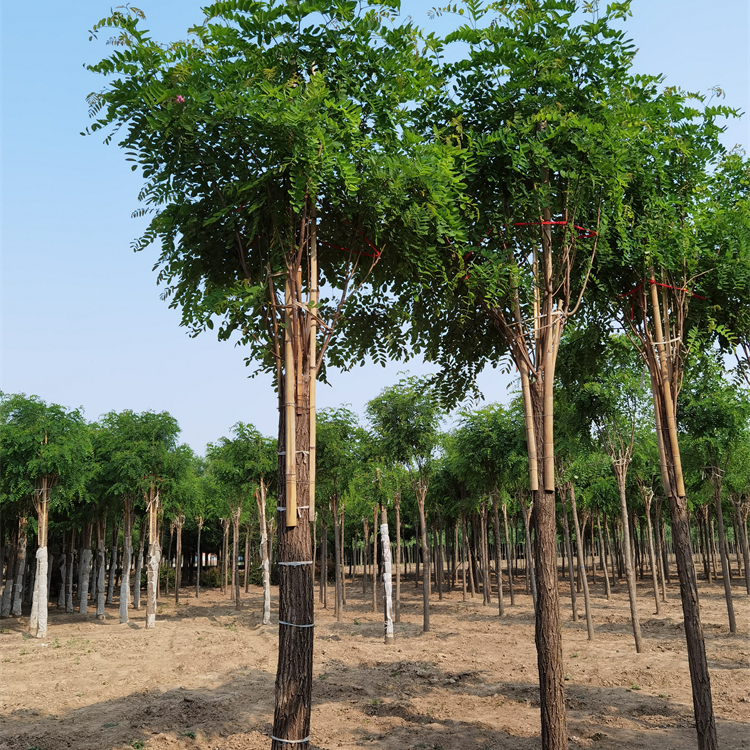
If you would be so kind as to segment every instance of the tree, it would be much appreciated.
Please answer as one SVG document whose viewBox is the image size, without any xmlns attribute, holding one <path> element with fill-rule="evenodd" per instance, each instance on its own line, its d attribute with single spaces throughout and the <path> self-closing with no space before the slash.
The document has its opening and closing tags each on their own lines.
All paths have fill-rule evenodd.
<svg viewBox="0 0 750 750">
<path fill-rule="evenodd" d="M 384 389 L 379 396 L 369 402 L 366 407 L 367 416 L 373 427 L 383 455 L 389 460 L 400 463 L 406 468 L 418 504 L 423 561 L 423 632 L 430 630 L 429 616 L 430 566 L 429 559 L 425 510 L 425 501 L 432 473 L 434 456 L 438 445 L 438 428 L 442 413 L 436 395 L 429 387 L 425 380 L 408 376 L 395 385 Z"/>
<path fill-rule="evenodd" d="M 123 572 L 120 594 L 120 622 L 127 622 L 130 593 L 130 568 L 132 560 L 132 531 L 136 505 L 141 503 L 148 516 L 147 602 L 146 627 L 151 629 L 155 625 L 157 580 L 161 555 L 158 515 L 160 492 L 172 478 L 173 460 L 179 428 L 177 421 L 167 412 L 158 413 L 150 412 L 137 413 L 127 410 L 107 413 L 98 423 L 104 434 L 101 440 L 101 452 L 97 455 L 101 482 L 106 484 L 109 495 L 122 507 L 123 521 Z M 140 579 L 135 584 L 140 587 Z"/>
<path fill-rule="evenodd" d="M 443 365 L 442 389 L 449 396 L 460 396 L 480 368 L 508 356 L 520 372 L 528 450 L 529 485 L 532 493 L 538 602 L 536 620 L 543 748 L 564 748 L 567 742 L 556 566 L 554 424 L 553 396 L 556 356 L 563 328 L 582 304 L 602 231 L 602 208 L 616 198 L 626 175 L 621 167 L 630 121 L 624 94 L 634 47 L 614 27 L 628 12 L 628 3 L 616 3 L 580 22 L 576 20 L 577 2 L 539 1 L 507 5 L 467 3 L 462 9 L 468 21 L 445 39 L 469 45 L 468 56 L 447 69 L 446 77 L 456 88 L 455 99 L 445 96 L 437 116 L 425 113 L 426 128 L 436 127 L 441 136 L 466 144 L 466 193 L 472 205 L 467 217 L 470 244 L 455 250 L 444 276 L 434 280 L 412 305 L 415 337 L 427 358 Z M 455 279 L 452 286 L 443 283 L 445 277 Z"/>
<path fill-rule="evenodd" d="M 713 490 L 713 498 L 718 530 L 720 559 L 730 632 L 736 634 L 736 622 L 731 590 L 730 569 L 724 524 L 724 511 L 722 505 L 722 486 L 732 453 L 747 440 L 750 411 L 750 400 L 746 392 L 727 382 L 723 374 L 723 365 L 717 352 L 706 352 L 703 356 L 697 357 L 689 370 L 678 411 L 679 424 L 690 435 L 692 452 L 700 457 L 702 474 L 709 477 Z"/>
<path fill-rule="evenodd" d="M 456 223 L 457 210 L 444 198 L 454 184 L 449 145 L 425 144 L 412 132 L 413 101 L 432 85 L 433 65 L 416 44 L 416 32 L 408 23 L 397 27 L 388 21 L 397 2 L 359 6 L 333 0 L 305 4 L 235 0 L 208 6 L 204 23 L 191 29 L 196 40 L 158 46 L 139 25 L 139 12 L 131 8 L 116 11 L 95 26 L 92 35 L 104 28 L 114 28 L 118 45 L 128 47 L 89 67 L 95 73 L 116 74 L 104 92 L 90 96 L 95 131 L 112 125 L 123 133 L 120 143 L 142 167 L 146 181 L 141 197 L 154 216 L 136 250 L 160 239 L 159 276 L 175 306 L 182 307 L 183 323 L 196 333 L 219 322 L 221 339 L 237 332 L 255 362 L 275 377 L 280 409 L 279 444 L 285 459 L 279 466 L 279 500 L 284 516 L 279 531 L 281 629 L 273 746 L 309 737 L 312 667 L 313 598 L 309 522 L 314 513 L 315 460 L 315 383 L 334 333 L 353 294 L 369 279 L 376 286 L 403 265 L 428 264 L 430 252 Z M 349 315 L 353 325 L 366 319 L 365 339 L 383 341 L 373 317 Z M 321 277 L 335 295 L 319 300 Z M 372 294 L 361 310 L 383 302 L 383 295 Z M 344 340 L 338 360 L 352 363 Z M 391 336 L 384 348 L 398 347 L 400 336 Z"/>
<path fill-rule="evenodd" d="M 341 622 L 343 613 L 343 588 L 341 564 L 342 535 L 341 516 L 341 503 L 353 478 L 356 467 L 356 443 L 359 427 L 356 415 L 347 408 L 324 409 L 318 414 L 317 451 L 318 466 L 317 489 L 320 496 L 328 500 L 334 531 L 335 608 L 336 618 Z M 327 567 L 324 561 L 321 567 L 321 576 Z M 327 534 L 327 525 L 324 525 L 324 534 Z"/>
<path fill-rule="evenodd" d="M 677 407 L 686 363 L 693 354 L 714 344 L 727 349 L 746 323 L 750 296 L 750 258 L 746 219 L 736 220 L 731 215 L 747 200 L 746 167 L 738 170 L 736 160 L 723 158 L 718 118 L 734 114 L 726 107 L 704 105 L 704 99 L 670 88 L 659 93 L 660 77 L 643 77 L 634 81 L 630 94 L 640 110 L 640 126 L 631 139 L 624 161 L 632 175 L 612 218 L 610 245 L 598 256 L 596 294 L 639 353 L 649 372 L 664 491 L 669 501 L 687 644 L 699 750 L 712 750 L 718 746 L 695 571 L 691 555 L 688 503 L 680 449 Z"/>
<path fill-rule="evenodd" d="M 36 571 L 30 625 L 31 634 L 42 639 L 47 635 L 47 617 L 48 525 L 50 506 L 61 504 L 82 491 L 86 473 L 90 471 L 91 445 L 88 429 L 80 410 L 69 411 L 56 404 L 48 405 L 35 397 L 18 394 L 1 397 L 0 402 L 0 452 L 3 457 L 0 467 L 0 488 L 3 505 L 14 503 L 24 518 L 32 504 L 37 513 L 38 549 L 36 555 Z"/>
</svg>

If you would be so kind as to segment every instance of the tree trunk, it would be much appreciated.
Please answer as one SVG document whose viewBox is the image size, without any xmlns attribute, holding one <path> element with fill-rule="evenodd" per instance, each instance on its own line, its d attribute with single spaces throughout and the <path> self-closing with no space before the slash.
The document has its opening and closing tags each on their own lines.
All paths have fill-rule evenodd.
<svg viewBox="0 0 750 750">
<path fill-rule="evenodd" d="M 493 511 L 493 528 L 495 544 L 495 565 L 498 589 L 498 613 L 501 618 L 504 614 L 504 604 L 501 561 L 500 536 L 500 530 L 497 493 L 495 493 L 492 499 Z"/>
<path fill-rule="evenodd" d="M 159 496 L 158 492 L 152 484 L 149 490 L 147 505 L 148 523 L 148 554 L 147 561 L 146 630 L 155 627 L 156 605 L 158 594 L 159 575 L 161 559 L 161 548 L 159 542 L 158 516 Z M 199 527 L 199 548 L 200 546 L 200 531 L 202 524 L 202 518 Z"/>
<path fill-rule="evenodd" d="M 112 544 L 111 549 L 106 602 L 108 604 L 113 604 L 114 590 L 114 584 L 117 565 L 120 522 L 113 524 Z"/>
<path fill-rule="evenodd" d="M 728 615 L 730 633 L 736 633 L 736 622 L 733 604 L 728 556 L 727 555 L 724 522 L 721 497 L 722 479 L 717 469 L 712 467 L 712 479 L 714 486 L 714 500 L 718 531 L 719 543 L 719 553 L 721 565 L 726 604 Z"/>
<path fill-rule="evenodd" d="M 608 601 L 611 600 L 611 590 L 608 572 L 607 555 L 601 525 L 599 512 L 597 510 L 596 519 L 600 548 L 600 560 L 605 586 L 606 597 Z"/>
<path fill-rule="evenodd" d="M 67 575 L 65 583 L 66 593 L 66 603 L 65 605 L 66 613 L 74 613 L 73 596 L 74 559 L 75 551 L 75 529 L 70 532 L 66 565 L 67 571 Z"/>
<path fill-rule="evenodd" d="M 123 520 L 123 532 L 124 536 L 123 547 L 122 576 L 120 590 L 119 613 L 120 624 L 129 622 L 128 612 L 130 593 L 130 571 L 132 559 L 132 500 L 126 496 Z"/>
<path fill-rule="evenodd" d="M 730 497 L 735 513 L 735 529 L 736 543 L 741 549 L 744 565 L 744 574 L 747 594 L 750 595 L 750 548 L 748 541 L 745 518 L 743 514 L 743 507 L 739 498 L 735 496 Z"/>
<path fill-rule="evenodd" d="M 363 519 L 363 524 L 364 546 L 362 554 L 363 570 L 363 577 L 362 581 L 363 585 L 363 596 L 365 596 L 367 592 L 368 571 L 369 545 L 369 522 L 367 519 Z"/>
<path fill-rule="evenodd" d="M 196 554 L 197 562 L 196 587 L 196 599 L 198 599 L 200 592 L 200 581 L 202 565 L 201 548 L 201 540 L 202 528 L 204 521 L 203 516 L 196 516 L 197 536 L 197 550 Z"/>
<path fill-rule="evenodd" d="M 340 553 L 341 541 L 339 518 L 338 498 L 335 494 L 332 499 L 333 518 L 334 528 L 334 554 L 335 560 L 334 564 L 335 584 L 335 615 L 338 622 L 343 621 L 343 603 L 342 580 L 342 565 Z"/>
<path fill-rule="evenodd" d="M 506 559 L 509 584 L 510 605 L 514 607 L 514 590 L 513 567 L 510 541 L 507 514 L 507 507 L 505 502 L 503 502 L 502 507 L 503 512 L 504 532 L 506 547 Z"/>
<path fill-rule="evenodd" d="M 239 576 L 239 554 L 240 534 L 239 530 L 241 511 L 241 507 L 233 509 L 232 527 L 233 525 L 233 555 L 232 562 L 233 566 L 232 575 L 232 580 L 234 592 L 235 608 L 237 611 L 241 610 L 241 592 Z"/>
<path fill-rule="evenodd" d="M 634 568 L 631 556 L 631 548 L 628 515 L 625 487 L 627 468 L 627 463 L 614 464 L 618 486 L 623 533 L 622 548 L 622 553 L 627 581 L 633 633 L 637 652 L 641 653 L 643 648 L 637 602 L 637 593 Z"/>
<path fill-rule="evenodd" d="M 133 591 L 133 605 L 136 610 L 140 610 L 141 588 L 141 579 L 144 559 L 146 518 L 145 516 L 140 519 L 139 530 L 139 544 L 135 567 L 135 575 Z"/>
<path fill-rule="evenodd" d="M 429 550 L 427 536 L 427 530 L 425 512 L 425 499 L 428 487 L 421 481 L 416 488 L 416 494 L 418 506 L 421 536 L 421 541 L 423 553 L 422 559 L 423 571 L 423 632 L 429 632 L 430 628 L 430 611 L 429 606 L 430 584 L 430 573 Z"/>
<path fill-rule="evenodd" d="M 14 584 L 12 606 L 11 614 L 15 617 L 20 617 L 22 613 L 24 578 L 27 554 L 27 532 L 28 518 L 24 516 L 19 519 L 18 541 L 16 547 L 15 583 Z"/>
<path fill-rule="evenodd" d="M 401 623 L 401 540 L 400 501 L 400 492 L 397 492 L 394 497 L 395 522 L 396 526 L 396 573 L 395 618 L 395 623 Z"/>
<path fill-rule="evenodd" d="M 666 579 L 664 565 L 664 553 L 662 547 L 662 542 L 661 525 L 660 520 L 662 516 L 661 511 L 661 500 L 657 499 L 655 507 L 655 523 L 656 527 L 654 530 L 655 548 L 655 552 L 657 559 L 658 571 L 661 581 L 661 598 L 662 602 L 666 602 L 667 598 Z"/>
<path fill-rule="evenodd" d="M 66 581 L 67 577 L 66 573 L 67 565 L 66 566 L 67 559 L 66 546 L 67 534 L 64 533 L 61 548 L 61 552 L 58 560 L 58 564 L 61 576 L 60 591 L 59 589 L 57 607 L 64 609 L 66 602 Z"/>
<path fill-rule="evenodd" d="M 522 496 L 520 500 L 523 516 L 525 531 L 525 550 L 526 566 L 528 578 L 532 596 L 533 605 L 536 611 L 537 605 L 537 584 L 534 564 L 532 558 L 532 544 L 530 530 L 530 523 L 529 512 L 526 506 L 526 498 Z M 556 559 L 555 562 L 555 581 L 557 577 L 556 572 Z"/>
<path fill-rule="evenodd" d="M 656 606 L 656 616 L 661 614 L 656 558 L 652 532 L 652 526 L 650 510 L 653 493 L 649 488 L 641 487 L 641 493 L 644 504 L 645 516 L 646 520 L 649 551 L 653 590 Z"/>
<path fill-rule="evenodd" d="M 97 587 L 96 616 L 98 620 L 102 620 L 106 619 L 105 602 L 106 552 L 105 546 L 106 526 L 106 519 L 102 519 L 97 522 Z"/>
<path fill-rule="evenodd" d="M 560 495 L 562 510 L 564 538 L 564 546 L 566 554 L 571 596 L 572 616 L 574 622 L 578 622 L 577 597 L 574 574 L 574 569 L 571 546 L 572 547 L 565 496 L 564 490 Z"/>
<path fill-rule="evenodd" d="M 588 584 L 585 565 L 583 544 L 584 538 L 579 525 L 574 487 L 572 483 L 568 483 L 568 490 L 571 502 L 571 510 L 576 536 L 576 542 L 577 560 L 583 587 L 588 639 L 591 642 L 594 638 L 594 631 L 591 610 Z"/>
<path fill-rule="evenodd" d="M 460 520 L 461 528 L 461 545 L 460 550 L 461 568 L 462 590 L 462 601 L 466 601 L 467 587 L 467 568 L 466 559 L 467 555 L 466 532 L 465 516 L 463 512 L 461 512 Z"/>
<path fill-rule="evenodd" d="M 246 527 L 244 559 L 244 592 L 249 595 L 249 583 L 250 561 L 250 549 L 251 525 L 248 523 Z"/>
<path fill-rule="evenodd" d="M 256 491 L 255 495 L 259 513 L 260 537 L 260 549 L 263 589 L 263 604 L 262 625 L 270 625 L 270 552 L 268 540 L 268 528 L 266 514 L 266 487 L 264 478 L 262 476 L 259 487 Z"/>
<path fill-rule="evenodd" d="M 372 563 L 371 567 L 372 585 L 372 612 L 377 613 L 377 569 L 378 571 L 377 559 L 378 517 L 378 508 L 376 505 L 373 510 L 374 514 L 372 537 Z"/>
<path fill-rule="evenodd" d="M 48 476 L 43 476 L 41 492 L 38 496 L 37 504 L 38 522 L 37 530 L 38 548 L 36 552 L 36 563 L 37 567 L 32 605 L 32 614 L 29 622 L 31 635 L 40 638 L 45 638 L 47 634 L 48 602 L 48 532 L 49 492 L 51 488 Z"/>
<path fill-rule="evenodd" d="M 386 645 L 394 643 L 393 607 L 392 596 L 392 580 L 391 557 L 390 542 L 387 518 L 387 512 L 384 506 L 381 512 L 381 521 L 380 530 L 383 564 L 384 604 L 384 641 Z"/>
<path fill-rule="evenodd" d="M 480 536 L 479 543 L 481 558 L 483 585 L 483 606 L 488 606 L 491 602 L 491 590 L 489 566 L 487 536 L 487 509 L 486 502 L 482 502 L 480 508 Z"/>
<path fill-rule="evenodd" d="M 275 689 L 275 707 L 271 750 L 287 750 L 289 742 L 301 746 L 309 739 L 313 672 L 314 598 L 309 506 L 309 463 L 307 459 L 310 447 L 310 387 L 316 373 L 300 356 L 304 351 L 300 320 L 292 310 L 291 299 L 298 297 L 292 285 L 297 281 L 288 274 L 286 297 L 289 303 L 286 310 L 285 378 L 278 378 L 280 413 L 278 446 L 284 446 L 284 454 L 279 461 L 279 503 L 284 509 L 279 511 L 278 532 L 279 582 L 279 645 Z"/>
<path fill-rule="evenodd" d="M 321 523 L 322 527 L 321 552 L 321 568 L 319 588 L 319 599 L 324 609 L 327 609 L 327 591 L 328 571 L 327 567 L 328 557 L 328 550 L 327 546 L 328 538 L 327 522 L 323 519 Z"/>
<path fill-rule="evenodd" d="M 81 550 L 79 560 L 79 614 L 87 614 L 88 596 L 89 584 L 92 561 L 91 539 L 92 529 L 92 524 L 89 522 L 84 525 L 84 531 L 82 537 Z"/>
</svg>

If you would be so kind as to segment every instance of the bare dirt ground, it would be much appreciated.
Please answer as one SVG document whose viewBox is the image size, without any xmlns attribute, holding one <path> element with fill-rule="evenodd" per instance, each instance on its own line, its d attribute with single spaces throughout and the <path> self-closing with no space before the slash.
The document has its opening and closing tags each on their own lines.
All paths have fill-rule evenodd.
<svg viewBox="0 0 750 750">
<path fill-rule="evenodd" d="M 26 638 L 27 617 L 0 622 L 0 748 L 11 750 L 161 750 L 181 748 L 208 750 L 252 750 L 270 746 L 278 626 L 259 625 L 260 590 L 253 587 L 240 612 L 219 591 L 204 592 L 198 601 L 186 588 L 179 608 L 162 598 L 156 629 L 144 630 L 145 610 L 132 611 L 130 624 L 119 625 L 116 607 L 109 607 L 107 621 L 51 610 L 47 641 Z M 483 608 L 480 597 L 462 603 L 460 590 L 433 600 L 430 634 L 421 633 L 421 594 L 412 581 L 403 585 L 404 604 L 393 647 L 382 644 L 382 614 L 374 614 L 358 580 L 349 590 L 344 622 L 336 624 L 332 611 L 317 606 L 311 748 L 531 750 L 540 747 L 538 688 L 531 599 L 521 592 L 501 620 L 496 607 Z M 585 620 L 572 623 L 569 597 L 561 585 L 561 598 L 570 748 L 683 750 L 697 747 L 678 590 L 673 583 L 664 613 L 657 619 L 648 585 L 638 584 L 645 653 L 635 654 L 625 584 L 618 585 L 610 603 L 603 597 L 601 578 L 594 588 L 595 641 L 587 642 Z M 750 749 L 750 601 L 738 584 L 734 589 L 739 634 L 729 636 L 722 586 L 702 584 L 700 593 L 720 746 L 724 750 Z"/>
</svg>

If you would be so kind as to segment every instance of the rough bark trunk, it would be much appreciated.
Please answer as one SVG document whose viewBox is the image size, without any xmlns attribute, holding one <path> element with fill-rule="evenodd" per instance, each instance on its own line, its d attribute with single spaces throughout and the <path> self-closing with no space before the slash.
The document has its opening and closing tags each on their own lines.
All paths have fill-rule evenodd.
<svg viewBox="0 0 750 750">
<path fill-rule="evenodd" d="M 28 520 L 25 516 L 19 519 L 18 541 L 16 547 L 15 581 L 14 583 L 11 615 L 19 618 L 22 614 L 24 579 L 26 565 L 27 551 L 27 530 Z"/>
<path fill-rule="evenodd" d="M 249 592 L 249 582 L 250 560 L 250 547 L 251 527 L 249 524 L 246 526 L 244 560 L 244 591 L 247 595 Z"/>
<path fill-rule="evenodd" d="M 506 547 L 506 560 L 509 584 L 510 604 L 513 607 L 515 603 L 514 598 L 514 588 L 513 567 L 507 515 L 507 507 L 505 502 L 503 502 L 502 507 L 503 512 L 504 532 Z"/>
<path fill-rule="evenodd" d="M 372 565 L 371 569 L 372 581 L 372 612 L 377 613 L 377 573 L 378 569 L 377 558 L 378 520 L 378 507 L 375 505 L 374 511 L 372 541 Z"/>
<path fill-rule="evenodd" d="M 712 478 L 714 486 L 714 500 L 718 531 L 719 543 L 719 551 L 726 604 L 728 616 L 730 633 L 734 634 L 737 630 L 732 596 L 729 563 L 727 554 L 724 523 L 721 497 L 722 481 L 720 473 L 714 468 L 712 474 Z"/>
<path fill-rule="evenodd" d="M 615 471 L 618 485 L 623 532 L 622 552 L 628 588 L 631 616 L 631 621 L 637 653 L 642 653 L 643 647 L 637 601 L 637 593 L 634 568 L 631 553 L 629 526 L 625 485 L 627 469 L 627 464 L 615 464 Z"/>
<path fill-rule="evenodd" d="M 66 568 L 67 568 L 67 575 L 65 583 L 66 593 L 66 603 L 65 605 L 66 613 L 74 613 L 73 596 L 74 559 L 75 551 L 75 530 L 71 530 L 68 544 Z"/>
<path fill-rule="evenodd" d="M 562 509 L 564 540 L 564 546 L 566 555 L 571 596 L 572 616 L 573 622 L 578 622 L 577 600 L 572 553 L 571 547 L 572 547 L 565 496 L 564 490 L 560 496 Z"/>
<path fill-rule="evenodd" d="M 105 602 L 106 558 L 105 539 L 106 531 L 106 520 L 103 519 L 97 522 L 97 579 L 96 616 L 98 620 L 104 620 L 106 617 Z"/>
<path fill-rule="evenodd" d="M 488 553 L 487 534 L 487 509 L 486 502 L 482 502 L 480 509 L 480 536 L 479 543 L 481 558 L 483 585 L 483 606 L 488 606 L 491 602 L 491 590 Z"/>
<path fill-rule="evenodd" d="M 197 536 L 197 550 L 196 555 L 197 563 L 196 586 L 196 599 L 198 599 L 200 594 L 200 581 L 202 565 L 201 541 L 202 527 L 204 523 L 203 516 L 196 516 Z"/>
<path fill-rule="evenodd" d="M 493 528 L 495 544 L 495 565 L 498 589 L 498 613 L 501 618 L 504 614 L 504 604 L 502 574 L 501 559 L 500 536 L 500 529 L 497 494 L 495 494 L 492 499 L 493 511 Z"/>
<path fill-rule="evenodd" d="M 285 455 L 279 460 L 279 503 L 278 542 L 279 576 L 279 646 L 275 690 L 275 707 L 272 738 L 272 750 L 285 750 L 289 742 L 297 745 L 304 744 L 310 736 L 310 723 L 313 669 L 314 594 L 309 514 L 309 465 L 307 461 L 310 445 L 310 380 L 315 377 L 315 371 L 305 366 L 301 356 L 295 357 L 293 353 L 302 351 L 300 324 L 294 325 L 288 307 L 287 316 L 289 323 L 286 333 L 285 378 L 279 382 L 280 415 L 278 446 L 285 446 Z M 287 298 L 296 297 L 288 280 Z"/>
<path fill-rule="evenodd" d="M 568 490 L 571 502 L 571 510 L 576 536 L 576 546 L 578 566 L 583 587 L 588 640 L 594 640 L 594 632 L 586 571 L 585 565 L 583 544 L 584 540 L 579 524 L 574 487 L 571 482 L 568 486 Z"/>
<path fill-rule="evenodd" d="M 603 536 L 599 512 L 597 511 L 596 516 L 597 530 L 598 530 L 600 549 L 600 560 L 605 586 L 605 590 L 607 601 L 611 600 L 611 590 L 608 572 L 607 557 L 606 549 Z"/>
<path fill-rule="evenodd" d="M 138 553 L 136 559 L 134 584 L 133 589 L 133 605 L 136 610 L 140 610 L 141 590 L 141 578 L 144 560 L 145 538 L 145 533 L 146 517 L 141 517 L 139 528 L 139 542 Z"/>
<path fill-rule="evenodd" d="M 241 508 L 234 508 L 232 521 L 233 529 L 233 561 L 232 580 L 234 591 L 235 609 L 238 611 L 242 609 L 240 592 L 241 592 L 239 576 L 239 548 L 240 540 L 239 525 L 241 512 Z M 178 547 L 181 551 L 181 542 L 178 536 Z"/>
<path fill-rule="evenodd" d="M 340 552 L 341 550 L 341 538 L 339 520 L 338 498 L 335 494 L 332 501 L 334 532 L 334 553 L 335 561 L 334 565 L 335 583 L 335 615 L 338 622 L 343 621 L 343 601 L 342 578 L 342 568 Z"/>
<path fill-rule="evenodd" d="M 427 486 L 421 482 L 416 487 L 421 536 L 421 541 L 423 553 L 422 559 L 423 569 L 423 632 L 429 632 L 430 628 L 430 610 L 429 606 L 430 586 L 430 575 L 429 552 L 425 511 L 425 499 L 427 491 Z"/>
<path fill-rule="evenodd" d="M 322 519 L 321 524 L 322 535 L 321 542 L 321 569 L 319 587 L 319 599 L 324 609 L 327 609 L 327 588 L 328 572 L 327 568 L 328 556 L 328 531 L 326 521 Z"/>
<path fill-rule="evenodd" d="M 648 488 L 642 487 L 641 491 L 644 507 L 647 529 L 649 555 L 653 589 L 655 600 L 657 616 L 661 614 L 656 558 L 652 530 L 652 526 L 650 510 L 651 508 L 651 500 L 654 494 Z"/>
<path fill-rule="evenodd" d="M 395 607 L 395 623 L 401 623 L 401 540 L 400 501 L 400 492 L 397 492 L 394 498 L 395 521 L 396 527 L 396 584 Z"/>
<path fill-rule="evenodd" d="M 533 604 L 535 609 L 537 608 L 538 595 L 535 568 L 532 557 L 532 544 L 530 530 L 530 523 L 529 512 L 526 506 L 526 501 L 525 497 L 521 497 L 521 505 L 523 516 L 525 532 L 525 554 L 527 574 L 531 591 Z"/>
<path fill-rule="evenodd" d="M 7 556 L 7 561 L 5 585 L 3 592 L 0 614 L 4 619 L 11 615 L 13 589 L 15 577 L 15 569 L 17 557 L 18 535 L 19 527 L 18 523 L 11 527 Z M 64 593 L 64 576 L 62 587 Z"/>
<path fill-rule="evenodd" d="M 106 604 L 113 604 L 114 590 L 114 584 L 117 565 L 119 533 L 120 524 L 119 520 L 113 527 L 112 544 L 111 548 Z"/>
</svg>

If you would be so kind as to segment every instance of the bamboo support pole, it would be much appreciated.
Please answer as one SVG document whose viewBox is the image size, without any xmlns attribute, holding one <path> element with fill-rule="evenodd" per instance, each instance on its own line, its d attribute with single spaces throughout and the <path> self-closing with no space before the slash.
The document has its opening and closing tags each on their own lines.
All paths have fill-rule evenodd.
<svg viewBox="0 0 750 750">
<path fill-rule="evenodd" d="M 316 219 L 315 212 L 313 212 L 311 232 L 310 275 L 309 304 L 308 308 L 309 324 L 309 361 L 310 383 L 309 408 L 309 518 L 314 522 L 316 517 L 315 512 L 316 480 L 316 391 L 317 369 L 316 365 L 317 349 L 316 345 L 317 325 L 317 305 L 319 297 Z"/>
<path fill-rule="evenodd" d="M 285 389 L 284 397 L 285 403 L 285 465 L 286 469 L 285 496 L 285 523 L 287 527 L 295 527 L 297 523 L 296 480 L 295 400 L 295 382 L 294 349 L 292 335 L 292 319 L 291 312 L 292 296 L 288 277 L 285 286 Z"/>
<path fill-rule="evenodd" d="M 652 274 L 650 287 L 657 348 L 661 373 L 661 383 L 669 437 L 675 476 L 676 489 L 678 497 L 685 497 L 686 494 L 684 484 L 676 424 L 675 412 L 666 357 L 665 348 L 657 289 Z"/>
</svg>

